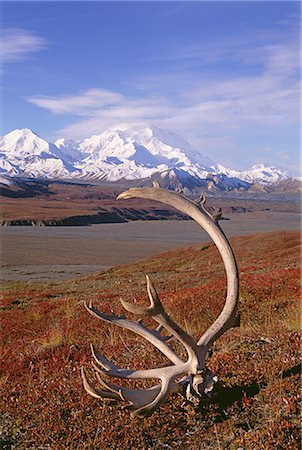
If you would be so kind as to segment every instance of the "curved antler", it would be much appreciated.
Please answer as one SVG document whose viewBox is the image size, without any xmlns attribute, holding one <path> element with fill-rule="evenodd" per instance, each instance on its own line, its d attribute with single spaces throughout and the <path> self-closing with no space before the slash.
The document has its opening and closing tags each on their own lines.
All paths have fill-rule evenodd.
<svg viewBox="0 0 302 450">
<path fill-rule="evenodd" d="M 162 352 L 174 364 L 162 368 L 142 370 L 124 369 L 112 363 L 92 347 L 92 353 L 97 364 L 93 365 L 97 373 L 97 377 L 100 384 L 106 390 L 101 390 L 90 384 L 82 369 L 82 377 L 85 390 L 91 395 L 97 398 L 113 400 L 120 400 L 128 402 L 127 407 L 132 410 L 131 416 L 143 417 L 151 414 L 167 397 L 170 393 L 183 391 L 189 401 L 196 402 L 204 395 L 211 396 L 214 384 L 218 378 L 205 366 L 205 360 L 209 347 L 229 328 L 236 325 L 239 288 L 238 270 L 233 252 L 229 243 L 218 222 L 221 216 L 221 210 L 213 217 L 205 208 L 205 198 L 201 197 L 200 201 L 196 204 L 177 193 L 161 189 L 158 183 L 154 183 L 153 188 L 132 188 L 119 195 L 116 199 L 141 198 L 153 200 L 170 205 L 194 219 L 212 238 L 220 253 L 225 266 L 227 277 L 227 296 L 223 310 L 215 321 L 196 343 L 193 337 L 180 328 L 166 313 L 150 278 L 147 276 L 147 290 L 150 302 L 148 308 L 136 305 L 121 300 L 122 306 L 131 313 L 152 317 L 160 326 L 154 330 L 145 327 L 140 321 L 135 322 L 125 318 L 112 315 L 105 315 L 92 306 L 85 303 L 86 309 L 97 318 L 129 330 L 143 337 Z M 161 382 L 151 388 L 142 390 L 122 388 L 104 381 L 101 376 L 135 379 L 157 379 Z M 168 337 L 160 334 L 163 328 L 178 340 L 186 348 L 188 357 L 186 361 L 181 360 L 167 343 Z"/>
<path fill-rule="evenodd" d="M 132 188 L 120 194 L 117 199 L 143 198 L 158 201 L 170 205 L 189 216 L 199 224 L 209 235 L 218 248 L 225 266 L 227 277 L 227 295 L 224 307 L 220 315 L 212 325 L 198 341 L 198 345 L 210 345 L 229 328 L 232 327 L 236 319 L 237 308 L 239 293 L 239 278 L 237 264 L 231 247 L 224 233 L 218 223 L 217 217 L 212 217 L 205 208 L 205 198 L 202 197 L 199 204 L 196 204 L 179 194 L 174 192 L 161 189 L 157 183 L 151 188 Z"/>
</svg>

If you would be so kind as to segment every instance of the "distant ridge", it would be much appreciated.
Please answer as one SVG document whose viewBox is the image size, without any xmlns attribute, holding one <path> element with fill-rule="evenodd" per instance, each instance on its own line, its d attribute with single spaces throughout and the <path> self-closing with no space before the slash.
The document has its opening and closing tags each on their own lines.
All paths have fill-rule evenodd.
<svg viewBox="0 0 302 450">
<path fill-rule="evenodd" d="M 169 188 L 173 189 L 184 188 L 191 190 L 204 187 L 211 191 L 240 189 L 249 190 L 252 186 L 259 185 L 265 189 L 269 186 L 290 179 L 289 175 L 280 169 L 259 164 L 245 171 L 236 171 L 211 160 L 199 152 L 179 136 L 164 130 L 143 123 L 139 124 L 123 124 L 109 129 L 98 135 L 77 142 L 59 138 L 54 144 L 42 139 L 30 129 L 17 129 L 0 138 L 0 174 L 8 176 L 20 176 L 34 178 L 73 180 L 104 181 L 113 182 L 156 179 Z"/>
</svg>

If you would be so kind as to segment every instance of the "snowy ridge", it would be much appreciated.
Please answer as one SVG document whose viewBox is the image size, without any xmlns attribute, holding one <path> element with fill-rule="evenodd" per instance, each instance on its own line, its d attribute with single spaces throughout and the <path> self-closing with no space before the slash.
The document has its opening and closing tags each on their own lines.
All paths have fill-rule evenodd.
<svg viewBox="0 0 302 450">
<path fill-rule="evenodd" d="M 4 136 L 0 140 L 0 172 L 15 175 L 24 175 L 32 177 L 43 177 L 66 178 L 78 171 L 68 161 L 68 159 L 62 151 L 55 145 L 44 140 L 28 129 L 18 129 Z"/>
<path fill-rule="evenodd" d="M 289 177 L 287 173 L 273 167 L 267 167 L 262 164 L 256 165 L 249 170 L 239 171 L 227 168 L 220 164 L 215 162 L 204 156 L 183 139 L 172 133 L 141 123 L 132 125 L 124 124 L 109 129 L 98 135 L 94 135 L 79 142 L 59 138 L 54 144 L 44 140 L 29 129 L 21 129 L 15 130 L 0 138 L 0 174 L 13 176 L 42 177 L 52 179 L 69 179 L 102 180 L 113 182 L 120 180 L 150 179 L 159 176 L 163 179 L 170 180 L 172 186 L 176 186 L 178 182 L 191 188 L 208 185 L 212 188 L 219 186 L 224 189 L 248 188 L 252 183 L 269 184 L 284 180 Z"/>
<path fill-rule="evenodd" d="M 251 167 L 249 170 L 242 171 L 238 171 L 230 169 L 224 167 L 219 164 L 217 166 L 217 173 L 223 173 L 229 177 L 238 177 L 242 180 L 251 183 L 258 183 L 262 184 L 269 183 L 275 183 L 284 179 L 289 178 L 288 173 L 281 170 L 277 168 L 272 166 L 270 167 L 266 166 L 262 163 L 260 163 Z"/>
</svg>

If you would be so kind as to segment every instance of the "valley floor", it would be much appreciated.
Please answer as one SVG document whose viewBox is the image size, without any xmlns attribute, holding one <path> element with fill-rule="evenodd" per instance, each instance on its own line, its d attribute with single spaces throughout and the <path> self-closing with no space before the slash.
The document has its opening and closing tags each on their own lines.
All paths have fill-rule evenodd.
<svg viewBox="0 0 302 450">
<path fill-rule="evenodd" d="M 7 280 L 21 280 L 36 281 L 57 280 L 84 275 L 122 264 L 130 263 L 166 250 L 200 242 L 206 242 L 210 239 L 195 222 L 171 220 L 160 221 L 136 221 L 118 224 L 100 224 L 84 227 L 2 227 L 0 232 L 1 246 L 1 262 L 0 279 Z M 278 230 L 300 230 L 301 222 L 300 213 L 271 211 L 255 211 L 251 212 L 225 214 L 229 220 L 221 220 L 221 226 L 229 236 L 245 235 Z"/>
</svg>

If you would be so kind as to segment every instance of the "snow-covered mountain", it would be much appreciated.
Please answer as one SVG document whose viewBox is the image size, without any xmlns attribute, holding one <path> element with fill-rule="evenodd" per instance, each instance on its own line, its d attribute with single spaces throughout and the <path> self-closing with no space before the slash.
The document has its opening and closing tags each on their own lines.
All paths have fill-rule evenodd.
<svg viewBox="0 0 302 450">
<path fill-rule="evenodd" d="M 216 168 L 218 173 L 222 173 L 231 178 L 234 177 L 238 177 L 242 180 L 251 183 L 269 184 L 278 182 L 289 177 L 288 173 L 281 170 L 275 167 L 266 166 L 262 163 L 253 166 L 249 169 L 244 171 L 238 171 L 231 169 L 225 167 L 218 164 Z"/>
<path fill-rule="evenodd" d="M 54 144 L 63 154 L 64 155 L 64 159 L 69 161 L 73 163 L 77 161 L 81 161 L 83 159 L 83 155 L 78 149 L 80 142 L 79 142 L 69 139 L 62 138 L 55 141 Z"/>
<path fill-rule="evenodd" d="M 17 129 L 4 136 L 0 140 L 0 172 L 15 175 L 24 175 L 32 177 L 67 178 L 74 176 L 76 172 L 80 173 L 68 160 L 64 153 L 57 146 L 42 139 L 29 129 Z"/>
<path fill-rule="evenodd" d="M 28 129 L 18 129 L 0 138 L 0 173 L 14 176 L 41 177 L 53 179 L 73 179 L 117 181 L 124 180 L 158 179 L 168 186 L 174 188 L 181 185 L 191 190 L 195 188 L 205 186 L 212 190 L 241 188 L 246 189 L 253 183 L 267 184 L 277 182 L 288 178 L 288 174 L 273 167 L 266 167 L 262 164 L 253 167 L 249 170 L 240 172 L 226 167 L 209 159 L 196 150 L 186 141 L 174 134 L 145 124 L 123 124 L 79 142 L 63 139 L 59 139 L 53 144 L 44 140 Z"/>
<path fill-rule="evenodd" d="M 170 169 L 179 168 L 192 175 L 205 177 L 216 163 L 197 153 L 189 143 L 174 135 L 154 127 L 150 127 L 144 124 L 133 125 L 124 124 L 111 128 L 99 135 L 94 135 L 80 143 L 70 142 L 64 144 L 62 140 L 56 142 L 64 152 L 79 151 L 83 159 L 76 158 L 75 166 L 82 171 L 83 178 L 90 179 L 105 179 L 109 181 L 115 181 L 123 178 L 129 180 L 147 178 L 156 173 Z"/>
</svg>

